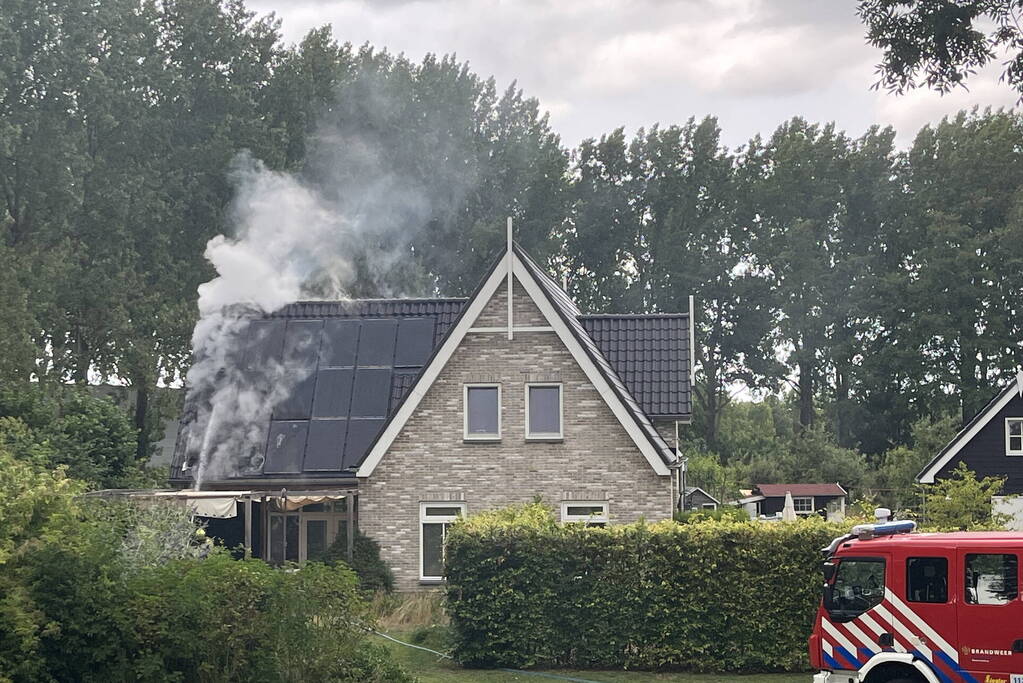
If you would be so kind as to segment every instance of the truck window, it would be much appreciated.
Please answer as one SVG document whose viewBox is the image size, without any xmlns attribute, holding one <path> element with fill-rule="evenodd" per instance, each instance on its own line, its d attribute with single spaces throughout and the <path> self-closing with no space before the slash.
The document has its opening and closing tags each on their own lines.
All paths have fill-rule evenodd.
<svg viewBox="0 0 1023 683">
<path fill-rule="evenodd" d="M 845 558 L 840 561 L 832 587 L 832 604 L 829 610 L 834 617 L 853 618 L 879 604 L 884 597 L 885 577 L 885 561 L 881 558 Z"/>
<path fill-rule="evenodd" d="M 966 558 L 965 579 L 965 599 L 968 604 L 987 605 L 1002 605 L 1018 598 L 1018 560 L 1016 554 L 968 554 Z"/>
<path fill-rule="evenodd" d="M 947 584 L 948 572 L 948 560 L 943 557 L 915 557 L 907 559 L 907 600 L 911 602 L 934 603 L 946 603 L 948 596 Z"/>
</svg>

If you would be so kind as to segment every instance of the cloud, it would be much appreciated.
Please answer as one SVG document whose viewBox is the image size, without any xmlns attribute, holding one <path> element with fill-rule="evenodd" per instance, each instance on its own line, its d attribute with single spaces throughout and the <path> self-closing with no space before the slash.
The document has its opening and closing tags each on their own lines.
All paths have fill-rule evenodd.
<svg viewBox="0 0 1023 683">
<path fill-rule="evenodd" d="M 921 92 L 900 99 L 870 90 L 880 53 L 866 44 L 854 4 L 813 0 L 388 0 L 384 2 L 357 0 L 250 0 L 250 6 L 259 11 L 277 10 L 288 40 L 296 41 L 311 28 L 330 22 L 338 40 L 370 44 L 417 59 L 427 52 L 456 54 L 484 76 L 494 75 L 502 87 L 514 81 L 550 111 L 552 124 L 569 146 L 622 125 L 631 130 L 657 122 L 678 123 L 694 115 L 720 115 L 727 140 L 735 146 L 757 132 L 768 133 L 792 114 L 836 122 L 856 135 L 873 122 L 890 122 L 913 129 L 950 111 L 975 104 L 1011 104 L 1013 97 L 997 86 L 975 85 L 973 91 L 944 98 Z"/>
</svg>

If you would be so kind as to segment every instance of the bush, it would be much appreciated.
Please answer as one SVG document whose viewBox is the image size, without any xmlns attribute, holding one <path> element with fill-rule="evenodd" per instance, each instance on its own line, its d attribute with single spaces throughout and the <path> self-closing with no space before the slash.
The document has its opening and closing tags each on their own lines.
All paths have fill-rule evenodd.
<svg viewBox="0 0 1023 683">
<path fill-rule="evenodd" d="M 696 523 L 710 520 L 721 521 L 725 520 L 735 522 L 750 522 L 749 516 L 742 508 L 730 505 L 711 510 L 698 510 L 676 511 L 674 514 L 674 521 L 681 523 Z"/>
<path fill-rule="evenodd" d="M 394 584 L 393 572 L 381 558 L 379 544 L 356 528 L 353 544 L 353 559 L 350 567 L 358 577 L 360 587 L 366 591 L 392 591 Z M 328 565 L 347 564 L 347 528 L 341 525 L 337 538 L 327 550 L 322 559 Z"/>
<path fill-rule="evenodd" d="M 559 526 L 544 506 L 535 504 L 492 513 L 481 513 L 453 525 L 447 540 L 447 596 L 453 631 L 454 657 L 464 665 L 482 667 L 566 666 L 584 668 L 675 669 L 742 672 L 794 671 L 807 669 L 806 641 L 820 595 L 819 550 L 843 529 L 815 518 L 791 524 L 756 524 L 714 520 L 682 525 L 671 522 L 592 528 L 575 525 Z"/>
</svg>

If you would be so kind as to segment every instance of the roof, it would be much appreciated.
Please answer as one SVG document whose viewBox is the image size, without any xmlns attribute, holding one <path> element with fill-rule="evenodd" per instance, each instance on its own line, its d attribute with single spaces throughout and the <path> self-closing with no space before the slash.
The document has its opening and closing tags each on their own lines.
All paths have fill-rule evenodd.
<svg viewBox="0 0 1023 683">
<path fill-rule="evenodd" d="M 228 362 L 256 365 L 282 361 L 285 356 L 306 368 L 306 375 L 275 408 L 268 425 L 263 425 L 265 445 L 246 462 L 234 467 L 230 479 L 277 477 L 284 478 L 313 474 L 319 477 L 353 476 L 349 469 L 358 463 L 466 304 L 466 299 L 382 299 L 295 303 L 251 321 L 243 333 L 242 352 Z M 201 397 L 189 394 L 171 468 L 171 481 L 190 481 L 192 471 L 182 466 L 196 458 L 202 442 L 196 409 Z"/>
<path fill-rule="evenodd" d="M 935 475 L 953 459 L 965 445 L 969 443 L 1016 395 L 1023 396 L 1023 371 L 1016 375 L 1015 381 L 1010 383 L 1002 390 L 968 423 L 962 429 L 927 465 L 917 476 L 916 480 L 921 483 L 934 483 Z"/>
<path fill-rule="evenodd" d="M 687 418 L 692 412 L 690 377 L 689 314 L 620 315 L 584 315 L 579 317 L 582 326 L 631 392 L 646 414 L 652 418 Z"/>
<path fill-rule="evenodd" d="M 685 486 L 685 496 L 688 497 L 692 496 L 696 492 L 702 493 L 706 497 L 711 500 L 715 503 L 720 505 L 720 502 L 716 498 L 712 496 L 700 487 L 692 486 Z"/>
<path fill-rule="evenodd" d="M 766 497 L 784 497 L 788 493 L 794 496 L 844 496 L 848 493 L 837 483 L 811 483 L 807 484 L 757 484 L 753 490 Z"/>
<path fill-rule="evenodd" d="M 508 259 L 502 254 L 470 299 L 383 299 L 292 303 L 273 313 L 253 318 L 244 332 L 243 351 L 226 362 L 237 366 L 260 367 L 286 357 L 307 367 L 308 373 L 275 408 L 268 426 L 262 426 L 265 442 L 227 477 L 235 482 L 340 477 L 367 476 L 362 467 L 375 446 L 402 421 L 398 414 L 413 393 L 425 391 L 424 376 L 484 288 Z M 649 457 L 671 465 L 675 454 L 651 423 L 651 416 L 686 418 L 691 411 L 688 315 L 614 316 L 584 316 L 560 287 L 516 245 L 517 257 L 606 383 L 650 452 Z M 172 482 L 191 482 L 192 469 L 182 466 L 195 460 L 206 434 L 196 415 L 203 398 L 189 392 L 171 470 Z M 586 328 L 591 328 L 614 361 L 610 361 Z"/>
</svg>

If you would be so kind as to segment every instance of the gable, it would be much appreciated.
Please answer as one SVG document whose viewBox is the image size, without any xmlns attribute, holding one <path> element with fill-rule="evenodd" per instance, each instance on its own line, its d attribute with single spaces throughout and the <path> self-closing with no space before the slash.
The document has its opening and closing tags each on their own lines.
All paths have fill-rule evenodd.
<svg viewBox="0 0 1023 683">
<path fill-rule="evenodd" d="M 916 478 L 921 483 L 933 483 L 938 479 L 948 477 L 959 463 L 963 462 L 980 477 L 989 476 L 1007 476 L 1004 493 L 1023 493 L 1023 456 L 1006 455 L 1005 419 L 1014 417 L 1023 418 L 1023 401 L 1020 390 L 1023 380 L 1022 376 L 1003 390 L 959 432 L 953 440 L 935 456 Z"/>
<path fill-rule="evenodd" d="M 633 399 L 630 407 L 628 391 L 608 364 L 606 368 L 597 367 L 601 356 L 594 345 L 591 351 L 584 347 L 586 336 L 582 331 L 582 340 L 558 312 L 547 294 L 516 252 L 507 253 L 494 268 L 465 308 L 463 314 L 417 381 L 358 469 L 357 477 L 369 477 L 421 403 L 432 385 L 468 335 L 506 333 L 509 311 L 513 322 L 512 335 L 553 334 L 565 348 L 653 470 L 660 475 L 667 475 L 671 455 L 667 446 Z M 511 301 L 516 302 L 523 293 L 529 299 L 528 314 L 516 313 L 509 305 L 505 294 L 503 307 L 494 300 L 500 300 L 499 290 L 510 286 L 513 293 Z M 486 367 L 481 367 L 479 372 L 486 372 Z M 455 407 L 460 413 L 461 405 Z"/>
</svg>

